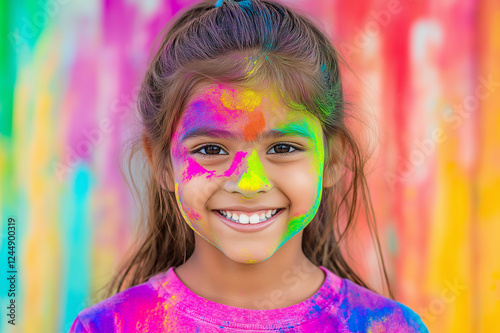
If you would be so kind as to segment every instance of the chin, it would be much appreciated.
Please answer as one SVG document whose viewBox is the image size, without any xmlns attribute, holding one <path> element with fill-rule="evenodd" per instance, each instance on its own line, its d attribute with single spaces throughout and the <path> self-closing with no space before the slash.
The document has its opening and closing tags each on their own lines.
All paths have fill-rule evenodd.
<svg viewBox="0 0 500 333">
<path fill-rule="evenodd" d="M 270 258 L 275 252 L 269 253 L 269 251 L 261 250 L 255 250 L 249 251 L 245 250 L 241 249 L 232 249 L 229 251 L 223 251 L 226 256 L 233 261 L 237 263 L 246 264 L 255 264 L 263 262 Z"/>
</svg>

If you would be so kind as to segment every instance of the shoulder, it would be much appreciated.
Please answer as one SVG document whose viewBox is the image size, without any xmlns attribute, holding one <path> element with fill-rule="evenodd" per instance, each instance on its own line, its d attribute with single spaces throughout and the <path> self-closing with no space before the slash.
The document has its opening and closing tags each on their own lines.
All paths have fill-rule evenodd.
<svg viewBox="0 0 500 333">
<path fill-rule="evenodd" d="M 339 313 L 351 331 L 390 332 L 428 332 L 428 330 L 422 321 L 419 315 L 405 305 L 391 299 L 385 297 L 365 288 L 347 279 L 342 279 L 343 282 L 341 303 L 339 305 Z"/>
<path fill-rule="evenodd" d="M 120 332 L 131 323 L 136 322 L 137 316 L 154 310 L 160 305 L 158 292 L 149 281 L 142 284 L 134 286 L 112 296 L 85 309 L 80 312 L 73 323 L 69 333 L 84 332 Z"/>
</svg>

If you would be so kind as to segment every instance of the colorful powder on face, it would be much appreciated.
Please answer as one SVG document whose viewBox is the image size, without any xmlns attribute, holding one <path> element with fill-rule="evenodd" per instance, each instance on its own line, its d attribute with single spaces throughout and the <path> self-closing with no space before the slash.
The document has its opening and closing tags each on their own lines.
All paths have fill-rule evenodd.
<svg viewBox="0 0 500 333">
<path fill-rule="evenodd" d="M 313 160 L 311 172 L 317 172 L 321 177 L 322 173 L 324 160 L 324 150 L 323 141 L 322 130 L 320 126 L 315 126 L 312 122 L 311 118 L 316 116 L 306 114 L 304 121 L 299 123 L 295 122 L 294 123 L 286 124 L 278 129 L 284 132 L 295 132 L 302 133 L 313 140 L 314 147 L 317 147 L 313 156 Z"/>
<path fill-rule="evenodd" d="M 186 211 L 182 208 L 185 206 L 181 204 L 179 193 L 179 185 L 177 182 L 175 185 L 175 193 L 178 206 L 179 207 L 181 208 L 181 213 L 184 218 L 189 224 L 189 221 L 198 220 L 200 219 L 200 215 L 197 213 L 188 208 Z"/>
<path fill-rule="evenodd" d="M 238 185 L 241 189 L 251 191 L 256 191 L 264 186 L 267 188 L 271 186 L 269 180 L 265 177 L 265 173 L 264 168 L 258 156 L 256 149 L 254 149 L 248 159 L 247 164 L 248 165 L 247 169 L 240 179 Z"/>
<path fill-rule="evenodd" d="M 206 124 L 214 124 L 216 128 L 222 126 L 241 116 L 242 111 L 236 110 L 229 110 L 221 106 L 217 101 L 214 92 L 208 91 L 203 95 L 201 99 L 194 102 L 189 106 L 184 117 L 181 131 L 184 132 L 188 129 L 196 128 Z"/>
<path fill-rule="evenodd" d="M 200 165 L 196 161 L 193 157 L 188 157 L 184 160 L 187 165 L 183 173 L 183 179 L 182 177 L 183 182 L 187 182 L 189 181 L 194 177 L 202 175 L 207 174 L 207 178 L 209 178 L 215 175 L 215 171 L 211 171 L 207 170 Z"/>
<path fill-rule="evenodd" d="M 222 175 L 224 177 L 229 177 L 239 170 L 240 165 L 241 166 L 243 158 L 244 158 L 249 154 L 246 152 L 238 151 L 235 155 L 235 156 L 231 165 Z"/>
<path fill-rule="evenodd" d="M 240 250 L 242 257 L 246 257 L 244 263 L 249 264 L 255 263 L 258 261 L 256 260 L 251 258 L 255 255 L 253 253 L 250 249 L 246 248 L 245 248 L 240 249 Z"/>
<path fill-rule="evenodd" d="M 322 192 L 324 155 L 323 136 L 321 126 L 313 123 L 312 120 L 314 116 L 309 114 L 305 114 L 303 123 L 291 123 L 280 127 L 279 130 L 286 132 L 301 132 L 313 139 L 315 149 L 314 150 L 312 168 L 310 171 L 315 174 L 318 180 L 317 187 L 317 195 L 313 205 L 308 212 L 292 217 L 288 224 L 287 231 L 280 238 L 278 249 L 292 237 L 302 230 L 313 218 L 319 207 L 322 196 Z"/>
<path fill-rule="evenodd" d="M 178 206 L 180 210 L 183 217 L 190 226 L 192 227 L 189 221 L 190 221 L 188 217 L 184 211 L 182 207 L 183 207 L 180 201 L 179 186 L 179 185 L 176 181 L 175 186 L 175 195 L 177 203 Z"/>
<path fill-rule="evenodd" d="M 179 187 L 179 183 L 175 182 L 175 193 L 176 201 L 182 216 L 186 222 L 191 228 L 191 229 L 195 232 L 201 237 L 205 238 L 204 236 L 200 234 L 196 228 L 192 225 L 191 221 L 195 221 L 196 226 L 200 227 L 200 223 L 201 217 L 199 214 L 188 207 L 185 209 L 186 206 L 182 204 L 180 200 Z"/>
<path fill-rule="evenodd" d="M 246 141 L 254 141 L 257 137 L 258 133 L 259 133 L 264 129 L 265 125 L 265 121 L 264 116 L 260 110 L 258 110 L 254 111 L 256 112 L 248 113 L 249 121 L 247 125 L 245 127 L 243 131 L 243 136 Z"/>
<path fill-rule="evenodd" d="M 188 217 L 192 222 L 193 220 L 198 227 L 200 224 L 200 218 L 201 218 L 199 214 L 193 210 L 189 208 L 187 208 L 186 212 L 185 212 Z"/>
<path fill-rule="evenodd" d="M 208 179 L 215 177 L 229 177 L 239 170 L 241 166 L 243 159 L 249 154 L 246 152 L 238 151 L 235 155 L 230 167 L 222 174 L 217 175 L 215 170 L 208 170 L 201 166 L 194 158 L 190 157 L 185 158 L 184 162 L 187 166 L 183 173 L 182 181 L 186 182 L 190 181 L 193 177 L 204 175 Z"/>
<path fill-rule="evenodd" d="M 260 110 L 256 109 L 261 105 L 262 97 L 261 93 L 247 89 L 243 90 L 229 89 L 226 88 L 221 91 L 220 101 L 225 108 L 231 110 L 240 110 L 247 113 L 248 120 L 243 131 L 243 136 L 245 141 L 252 141 L 256 139 L 258 133 L 264 128 L 265 124 L 264 116 Z"/>
<path fill-rule="evenodd" d="M 198 127 L 201 122 L 212 122 L 217 127 L 225 128 L 225 124 L 229 123 L 233 120 L 238 120 L 242 115 L 246 115 L 245 124 L 243 131 L 243 136 L 245 141 L 255 140 L 258 134 L 265 126 L 265 121 L 264 116 L 260 110 L 255 109 L 261 105 L 262 99 L 261 93 L 247 89 L 243 90 L 218 86 L 208 90 L 203 94 L 201 99 L 193 102 L 186 113 L 180 132 L 185 132 L 185 129 Z M 183 173 L 183 182 L 188 182 L 194 177 L 206 174 L 207 179 L 216 176 L 214 171 L 208 171 L 196 162 L 194 158 L 189 157 L 182 159 L 186 167 Z M 243 152 L 238 152 L 235 157 L 231 166 L 223 175 L 217 175 L 217 177 L 228 176 L 235 172 L 241 161 L 248 154 Z M 179 157 L 183 155 L 187 155 L 187 148 L 181 153 L 175 151 L 175 156 Z"/>
<path fill-rule="evenodd" d="M 261 106 L 262 96 L 257 92 L 249 89 L 239 90 L 226 88 L 221 90 L 220 101 L 224 107 L 230 110 L 244 110 L 250 112 L 254 111 L 256 107 Z"/>
<path fill-rule="evenodd" d="M 194 110 L 182 128 L 193 128 L 210 119 L 216 127 L 224 128 L 234 121 L 243 125 L 243 134 L 245 141 L 254 140 L 263 130 L 265 126 L 264 114 L 259 109 L 262 99 L 261 93 L 251 90 L 232 89 L 225 87 L 211 89 L 203 95 L 203 102 L 199 101 L 192 104 Z M 306 212 L 297 214 L 288 221 L 287 229 L 280 238 L 278 248 L 299 232 L 312 220 L 318 209 L 321 200 L 324 156 L 323 136 L 321 126 L 314 116 L 304 111 L 289 111 L 286 116 L 290 117 L 296 115 L 300 116 L 300 121 L 288 123 L 275 128 L 284 133 L 298 133 L 312 139 L 312 161 L 310 171 L 318 181 L 313 206 Z M 241 174 L 237 186 L 244 191 L 256 191 L 262 188 L 268 188 L 272 185 L 265 175 L 264 168 L 255 148 L 248 157 L 246 169 L 242 169 L 244 160 L 248 153 L 243 151 L 238 151 L 233 159 L 230 167 L 221 174 L 216 174 L 215 170 L 209 171 L 196 162 L 195 158 L 191 157 L 184 158 L 182 162 L 186 165 L 183 175 L 183 182 L 189 182 L 193 177 L 204 176 L 208 179 L 215 177 L 228 177 L 234 174 Z M 275 252 L 270 251 L 270 255 Z"/>
<path fill-rule="evenodd" d="M 262 96 L 257 92 L 250 90 L 238 90 L 221 85 L 217 85 L 204 91 L 199 95 L 197 99 L 191 102 L 186 109 L 183 121 L 178 131 L 185 133 L 186 130 L 196 128 L 202 126 L 212 125 L 216 128 L 222 128 L 227 127 L 227 124 L 236 123 L 242 120 L 246 121 L 247 115 L 254 112 L 256 108 L 261 104 Z"/>
</svg>

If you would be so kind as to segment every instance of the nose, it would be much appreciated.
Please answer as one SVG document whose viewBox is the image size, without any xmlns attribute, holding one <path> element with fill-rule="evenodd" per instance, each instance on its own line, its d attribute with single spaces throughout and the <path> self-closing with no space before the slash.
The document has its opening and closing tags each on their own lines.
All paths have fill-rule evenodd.
<svg viewBox="0 0 500 333">
<path fill-rule="evenodd" d="M 225 184 L 225 189 L 229 192 L 242 194 L 245 198 L 250 198 L 259 192 L 266 192 L 271 189 L 271 185 L 265 174 L 264 167 L 261 162 L 255 149 L 254 149 L 251 154 L 246 160 L 246 165 L 243 159 L 240 170 L 243 170 L 236 181 L 231 179 L 228 179 Z"/>
</svg>

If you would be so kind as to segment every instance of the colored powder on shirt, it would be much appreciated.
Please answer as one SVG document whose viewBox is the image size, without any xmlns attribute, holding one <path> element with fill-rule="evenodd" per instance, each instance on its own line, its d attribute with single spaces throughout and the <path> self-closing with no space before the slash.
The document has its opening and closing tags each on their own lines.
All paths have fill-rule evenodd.
<svg viewBox="0 0 500 333">
<path fill-rule="evenodd" d="M 368 290 L 346 279 L 342 279 L 324 267 L 320 266 L 327 276 L 318 291 L 305 301 L 288 307 L 275 309 L 270 308 L 275 298 L 270 297 L 262 302 L 262 306 L 269 308 L 261 310 L 239 308 L 217 303 L 200 297 L 185 286 L 177 276 L 173 267 L 152 277 L 146 282 L 121 292 L 80 312 L 69 333 L 87 332 L 221 332 L 334 332 L 429 332 L 418 315 L 406 306 Z"/>
</svg>

